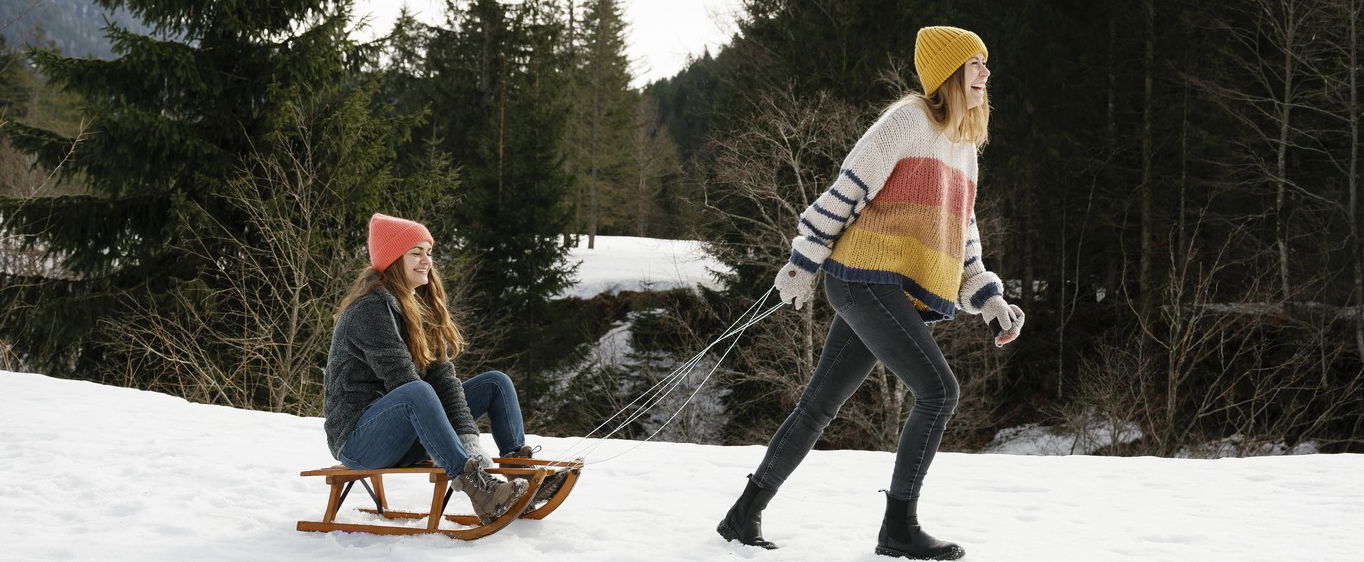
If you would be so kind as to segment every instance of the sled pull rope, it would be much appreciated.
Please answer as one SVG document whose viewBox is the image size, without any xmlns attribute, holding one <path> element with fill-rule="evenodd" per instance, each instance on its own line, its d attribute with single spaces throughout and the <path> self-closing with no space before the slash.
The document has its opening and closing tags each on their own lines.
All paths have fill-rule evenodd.
<svg viewBox="0 0 1364 562">
<path fill-rule="evenodd" d="M 640 408 L 646 410 L 658 401 L 661 394 L 665 394 L 674 386 L 679 383 L 680 374 L 685 372 L 695 365 L 708 349 L 714 346 L 714 342 L 680 366 L 634 400 L 613 414 L 587 434 L 576 441 L 562 454 L 562 458 L 555 460 L 562 460 L 572 458 L 574 449 L 584 445 L 585 441 L 620 417 L 641 402 L 646 404 Z M 717 341 L 733 335 L 736 326 L 741 322 L 743 317 L 751 314 L 767 296 L 767 294 L 741 315 L 740 320 L 736 320 Z M 603 438 L 613 435 L 630 423 L 634 419 L 627 419 L 620 422 L 609 430 Z"/>
<path fill-rule="evenodd" d="M 636 399 L 614 414 L 567 449 L 557 460 L 575 457 L 584 457 L 595 450 L 608 438 L 622 430 L 659 404 L 685 382 L 696 365 L 713 348 L 726 339 L 733 339 L 718 360 L 687 398 L 660 427 L 647 437 L 625 451 L 593 463 L 603 462 L 626 454 L 654 437 L 670 424 L 691 401 L 714 374 L 727 356 L 737 344 L 740 336 L 750 327 L 774 313 L 786 303 L 779 303 L 765 309 L 761 308 L 775 289 L 771 289 L 751 306 L 716 339 Z M 586 443 L 590 438 L 614 420 L 622 416 L 642 400 L 642 405 L 623 419 L 594 443 Z M 586 445 L 586 451 L 576 454 L 574 450 Z"/>
<path fill-rule="evenodd" d="M 626 450 L 606 458 L 592 462 L 598 464 L 627 454 L 653 438 L 671 423 L 689 404 L 692 399 L 698 394 L 700 390 L 717 370 L 725 358 L 737 343 L 738 337 L 733 340 L 705 377 L 695 388 L 680 407 L 676 409 L 670 417 L 656 430 L 645 439 L 637 442 Z M 765 311 L 753 320 L 741 327 L 744 329 L 767 317 L 781 307 L 785 303 L 780 303 Z M 596 445 L 599 446 L 605 440 L 599 440 Z M 641 411 L 635 417 L 642 415 Z"/>
<path fill-rule="evenodd" d="M 674 389 L 683 382 L 684 376 L 704 355 L 709 350 L 722 340 L 736 335 L 754 322 L 752 321 L 736 329 L 744 318 L 752 314 L 770 294 L 771 290 L 746 311 L 718 338 L 634 400 L 612 415 L 607 420 L 573 443 L 557 460 L 564 460 L 585 455 L 573 451 L 585 445 L 587 440 L 622 415 L 626 417 L 599 439 L 608 438 L 617 433 L 640 416 L 663 400 Z M 645 403 L 634 413 L 627 416 L 627 412 L 641 402 Z M 600 443 L 588 445 L 589 450 L 594 450 Z"/>
<path fill-rule="evenodd" d="M 653 406 L 662 395 L 666 395 L 672 388 L 679 384 L 683 374 L 697 363 L 703 355 L 721 341 L 743 331 L 747 325 L 736 328 L 743 320 L 743 318 L 752 314 L 769 295 L 765 295 L 751 306 L 718 338 L 634 400 L 615 413 L 578 441 L 590 438 L 603 428 L 641 402 L 646 402 L 640 409 L 647 410 Z M 632 417 L 621 422 L 608 431 L 606 437 L 613 435 L 633 421 Z"/>
</svg>

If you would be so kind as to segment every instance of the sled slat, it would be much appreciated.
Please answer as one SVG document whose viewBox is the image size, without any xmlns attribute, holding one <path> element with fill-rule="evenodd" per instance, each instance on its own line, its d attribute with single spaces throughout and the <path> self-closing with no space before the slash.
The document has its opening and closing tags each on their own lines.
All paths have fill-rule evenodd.
<svg viewBox="0 0 1364 562">
<path fill-rule="evenodd" d="M 433 530 L 420 528 L 341 523 L 328 523 L 301 521 L 297 523 L 297 530 L 325 532 L 335 531 L 350 532 L 360 532 L 385 535 L 404 535 L 437 534 L 444 535 L 452 539 L 473 540 L 492 534 L 500 530 L 510 523 L 511 519 L 505 521 L 499 520 L 484 526 L 480 526 L 468 529 L 439 529 Z"/>
<path fill-rule="evenodd" d="M 493 459 L 493 462 L 506 466 L 519 465 L 528 465 L 552 467 L 576 468 L 580 469 L 583 465 L 582 459 L 571 461 L 562 461 L 541 459 L 509 458 L 499 457 Z"/>
<path fill-rule="evenodd" d="M 387 469 L 364 471 L 333 467 L 302 473 L 313 476 L 325 476 L 330 487 L 327 511 L 321 521 L 298 521 L 296 527 L 299 531 L 328 531 L 361 532 L 392 535 L 439 534 L 455 539 L 472 540 L 486 536 L 501 530 L 524 513 L 547 475 L 553 471 L 543 469 L 514 469 L 518 475 L 523 470 L 528 471 L 529 480 L 527 490 L 503 515 L 485 523 L 475 515 L 442 515 L 444 508 L 444 495 L 449 483 L 449 477 L 439 468 Z M 425 528 L 369 524 L 339 523 L 334 520 L 340 506 L 342 491 L 346 483 L 367 477 L 374 482 L 375 497 L 384 512 L 382 516 L 392 519 L 429 519 Z M 388 509 L 381 476 L 388 473 L 429 473 L 432 484 L 432 503 L 427 513 L 392 511 Z M 441 519 L 472 528 L 464 529 L 439 529 Z M 378 513 L 378 509 L 360 509 L 364 512 Z"/>
</svg>

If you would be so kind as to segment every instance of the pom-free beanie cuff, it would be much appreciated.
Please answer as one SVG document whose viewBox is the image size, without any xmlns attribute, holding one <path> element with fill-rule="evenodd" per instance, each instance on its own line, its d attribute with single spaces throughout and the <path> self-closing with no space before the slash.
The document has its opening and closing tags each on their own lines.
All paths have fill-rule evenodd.
<svg viewBox="0 0 1364 562">
<path fill-rule="evenodd" d="M 982 53 L 988 60 L 988 50 L 979 36 L 968 30 L 946 26 L 932 26 L 920 29 L 916 37 L 915 54 L 915 66 L 925 90 L 924 95 L 931 95 L 960 67 L 975 54 Z"/>
<path fill-rule="evenodd" d="M 426 227 L 419 223 L 401 218 L 375 213 L 371 218 L 369 224 L 368 245 L 371 264 L 374 269 L 381 272 L 406 252 L 422 241 L 434 245 L 434 240 Z"/>
</svg>

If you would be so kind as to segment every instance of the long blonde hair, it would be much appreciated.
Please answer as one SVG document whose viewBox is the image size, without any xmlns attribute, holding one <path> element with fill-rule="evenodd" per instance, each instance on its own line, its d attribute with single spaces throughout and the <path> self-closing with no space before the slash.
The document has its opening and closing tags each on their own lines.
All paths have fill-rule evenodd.
<svg viewBox="0 0 1364 562">
<path fill-rule="evenodd" d="M 980 106 L 968 109 L 964 65 L 947 78 L 941 86 L 931 95 L 926 95 L 920 92 L 914 92 L 899 101 L 918 99 L 922 103 L 935 123 L 955 142 L 970 141 L 979 149 L 988 143 L 988 126 L 990 114 L 990 106 L 988 90 L 984 93 L 984 101 Z"/>
<path fill-rule="evenodd" d="M 362 268 L 336 311 L 334 318 L 338 319 L 351 304 L 380 286 L 384 287 L 398 300 L 404 321 L 404 338 L 413 361 L 418 370 L 423 370 L 436 361 L 451 361 L 462 352 L 466 343 L 462 332 L 453 320 L 448 309 L 447 298 L 440 276 L 434 266 L 430 271 L 429 282 L 413 291 L 408 286 L 400 263 L 395 263 L 381 273 L 368 265 Z"/>
</svg>

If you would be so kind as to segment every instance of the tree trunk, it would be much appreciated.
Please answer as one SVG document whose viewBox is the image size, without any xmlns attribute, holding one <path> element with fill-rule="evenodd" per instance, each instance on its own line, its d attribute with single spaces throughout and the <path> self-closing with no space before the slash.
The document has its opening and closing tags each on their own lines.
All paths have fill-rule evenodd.
<svg viewBox="0 0 1364 562">
<path fill-rule="evenodd" d="M 1364 361 L 1364 237 L 1358 215 L 1359 203 L 1358 193 L 1359 185 L 1359 154 L 1360 104 L 1358 98 L 1360 62 L 1358 58 L 1358 30 L 1361 16 L 1364 12 L 1361 7 L 1364 2 L 1354 0 L 1349 3 L 1346 16 L 1349 23 L 1347 55 L 1349 72 L 1348 77 L 1349 98 L 1348 119 L 1350 134 L 1350 146 L 1347 183 L 1349 195 L 1349 226 L 1355 242 L 1354 252 L 1354 302 L 1356 313 L 1355 342 L 1360 359 Z"/>
<path fill-rule="evenodd" d="M 1296 3 L 1290 0 L 1284 4 L 1287 20 L 1285 27 L 1283 71 L 1283 88 L 1278 111 L 1279 133 L 1276 154 L 1275 183 L 1276 187 L 1275 208 L 1275 234 L 1278 253 L 1278 273 L 1282 298 L 1285 302 L 1290 299 L 1288 236 L 1286 161 L 1290 129 L 1291 108 L 1294 94 L 1292 81 L 1294 41 L 1296 37 Z"/>
<path fill-rule="evenodd" d="M 499 115 L 498 138 L 498 150 L 497 191 L 498 195 L 497 200 L 497 208 L 500 213 L 502 208 L 504 188 L 505 141 L 506 131 L 505 122 L 506 104 L 506 85 L 507 77 L 502 78 L 499 93 L 499 98 L 498 107 Z"/>
<path fill-rule="evenodd" d="M 588 249 L 595 249 L 595 240 L 598 224 L 598 172 L 597 163 L 599 147 L 598 143 L 601 114 L 600 105 L 595 86 L 592 95 L 592 119 L 589 146 L 589 159 L 590 163 L 589 178 L 589 213 L 588 236 Z"/>
<path fill-rule="evenodd" d="M 572 210 L 573 218 L 570 228 L 572 232 L 564 234 L 564 247 L 577 247 L 577 236 L 583 233 L 584 229 L 582 207 L 583 189 L 580 181 L 573 181 Z M 578 36 L 575 0 L 568 0 L 567 7 L 569 19 L 568 32 L 568 52 L 566 58 L 566 66 L 574 72 L 578 72 L 577 52 Z M 569 99 L 574 100 L 573 115 L 569 127 L 571 138 L 577 140 L 580 130 L 576 113 L 581 109 L 575 106 L 578 100 L 577 80 L 568 80 L 568 91 Z M 580 170 L 574 162 L 570 167 L 570 171 L 574 174 L 575 180 Z"/>
<path fill-rule="evenodd" d="M 636 222 L 637 226 L 637 236 L 641 238 L 645 236 L 645 229 L 647 210 L 647 177 L 648 169 L 642 165 L 639 168 L 637 202 Z"/>
<path fill-rule="evenodd" d="M 1142 115 L 1140 203 L 1140 230 L 1141 250 L 1139 268 L 1139 287 L 1142 316 L 1149 316 L 1156 291 L 1153 266 L 1156 250 L 1154 220 L 1154 193 L 1152 172 L 1153 150 L 1152 128 L 1154 99 L 1153 87 L 1154 75 L 1154 0 L 1144 0 L 1145 43 L 1144 64 L 1144 93 Z"/>
<path fill-rule="evenodd" d="M 1186 263 L 1187 254 L 1189 250 L 1187 228 L 1187 202 L 1188 172 L 1187 168 L 1188 142 L 1187 144 L 1189 123 L 1188 118 L 1189 87 L 1187 82 L 1184 86 L 1184 95 L 1181 128 L 1180 172 L 1179 195 L 1178 236 L 1177 256 L 1180 263 Z"/>
<path fill-rule="evenodd" d="M 1032 236 L 1021 236 L 1019 240 L 1022 244 L 1022 281 L 1020 291 L 1020 305 L 1025 307 L 1034 302 L 1034 297 L 1036 274 L 1035 276 Z M 1025 182 L 1023 188 L 1023 215 L 1021 224 L 1029 225 L 1038 224 L 1034 221 L 1033 188 L 1036 182 L 1036 162 L 1025 164 Z M 1005 271 L 1004 265 L 996 262 L 996 270 Z M 1005 256 L 1008 252 L 998 252 L 998 256 Z M 1001 289 L 1007 291 L 1007 281 Z"/>
</svg>

